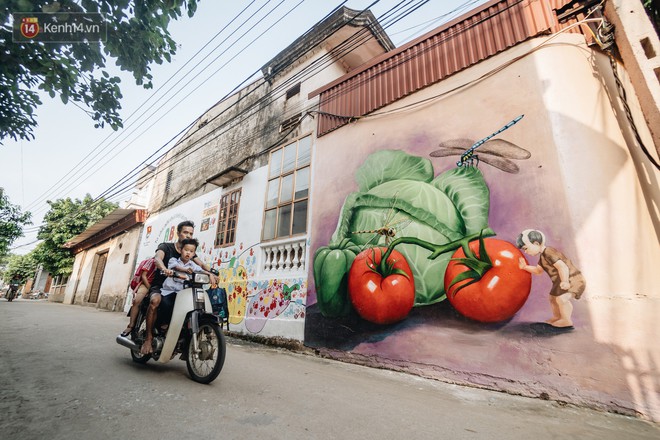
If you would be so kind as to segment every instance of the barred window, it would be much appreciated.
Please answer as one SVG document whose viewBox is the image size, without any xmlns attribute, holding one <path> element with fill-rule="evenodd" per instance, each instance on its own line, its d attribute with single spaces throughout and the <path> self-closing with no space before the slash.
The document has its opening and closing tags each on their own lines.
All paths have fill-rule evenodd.
<svg viewBox="0 0 660 440">
<path fill-rule="evenodd" d="M 263 225 L 262 240 L 268 240 L 307 233 L 307 217 L 309 198 L 311 152 L 312 136 L 307 136 L 271 152 L 269 162 L 269 168 L 267 194 Z"/>
<path fill-rule="evenodd" d="M 218 221 L 218 226 L 216 234 L 215 246 L 220 247 L 229 246 L 235 243 L 238 218 L 238 212 L 240 203 L 241 189 L 238 189 L 222 196 L 220 203 L 220 207 Z"/>
</svg>

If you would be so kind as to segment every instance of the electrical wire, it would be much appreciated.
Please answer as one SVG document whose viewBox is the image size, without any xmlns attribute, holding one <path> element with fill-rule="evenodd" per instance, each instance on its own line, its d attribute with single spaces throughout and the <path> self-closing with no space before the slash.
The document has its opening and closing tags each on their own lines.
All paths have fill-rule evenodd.
<svg viewBox="0 0 660 440">
<path fill-rule="evenodd" d="M 409 11 L 407 12 L 408 14 L 413 10 L 417 9 L 418 8 L 413 8 L 415 9 L 411 8 L 407 10 Z M 417 7 L 421 6 L 421 4 L 418 4 Z M 423 2 L 422 4 L 425 3 L 427 2 Z M 111 195 L 110 197 L 112 197 Z"/>
<path fill-rule="evenodd" d="M 341 6 L 336 7 L 333 11 L 333 12 L 339 8 L 340 7 L 342 6 L 340 5 L 344 5 L 342 4 L 346 2 L 341 2 L 343 3 L 339 5 Z M 192 125 L 192 122 L 188 127 L 189 129 L 190 125 Z M 186 130 L 185 129 L 183 130 L 182 131 L 182 132 Z M 374 2 L 374 4 L 376 3 L 378 2 Z M 180 131 L 179 135 L 181 133 Z M 332 12 L 331 11 L 331 13 L 332 13 Z M 166 145 L 165 144 L 165 146 L 166 146 Z M 143 163 L 144 163 L 144 162 L 143 161 Z M 136 168 L 137 168 L 137 167 L 136 166 Z"/>
<path fill-rule="evenodd" d="M 168 79 L 165 83 L 145 100 L 136 110 L 131 113 L 127 119 L 128 121 L 139 110 L 145 106 L 163 87 L 175 78 L 177 74 L 181 71 L 214 40 L 220 35 L 257 0 L 254 0 L 247 6 L 226 25 L 208 41 L 182 66 L 172 75 Z M 88 158 L 97 151 L 100 146 L 109 138 L 115 135 L 118 138 L 123 135 L 130 135 L 132 132 L 127 133 L 125 131 L 120 134 L 116 132 L 111 133 L 94 149 L 72 169 L 59 181 L 55 183 L 56 187 L 52 187 L 48 191 L 40 196 L 36 201 L 31 203 L 26 209 L 28 209 L 34 204 L 44 199 L 44 196 L 51 194 L 53 190 L 61 188 L 61 185 L 58 185 L 61 181 L 66 179 L 66 177 L 72 175 L 76 168 L 80 165 Z M 209 53 L 199 62 L 185 73 L 183 77 L 178 80 L 173 86 L 166 90 L 164 94 L 153 103 L 156 104 L 173 89 L 173 87 L 177 85 L 194 71 L 195 68 L 211 55 L 211 53 Z M 236 31 L 247 24 L 251 18 L 252 18 L 269 2 L 267 2 L 240 25 L 238 29 L 231 33 L 227 38 L 231 37 Z M 153 109 L 148 108 L 138 116 L 138 120 L 147 112 Z M 132 122 L 126 129 L 130 128 L 136 122 Z M 215 51 L 222 43 L 213 48 Z M 273 12 L 273 8 L 266 16 Z M 105 151 L 105 148 L 100 151 Z M 98 159 L 95 164 L 99 162 Z M 79 105 L 78 107 L 82 109 Z M 112 144 L 111 142 L 108 146 Z"/>
</svg>

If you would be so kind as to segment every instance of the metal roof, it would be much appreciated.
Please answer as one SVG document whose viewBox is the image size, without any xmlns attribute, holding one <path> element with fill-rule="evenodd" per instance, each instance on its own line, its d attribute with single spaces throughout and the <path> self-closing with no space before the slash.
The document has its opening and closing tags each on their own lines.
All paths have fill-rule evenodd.
<svg viewBox="0 0 660 440">
<path fill-rule="evenodd" d="M 146 210 L 140 209 L 124 209 L 118 208 L 113 211 L 78 235 L 71 239 L 62 246 L 65 248 L 73 248 L 75 253 L 83 250 L 110 238 L 126 230 L 139 223 L 143 223 L 146 219 Z"/>
<path fill-rule="evenodd" d="M 317 133 L 319 137 L 350 122 L 356 118 L 379 109 L 419 90 L 442 80 L 481 61 L 535 36 L 552 33 L 576 22 L 575 18 L 559 24 L 556 11 L 573 0 L 493 0 L 468 13 L 400 47 L 376 58 L 332 82 L 310 93 L 309 98 L 319 95 L 319 112 Z M 569 32 L 581 33 L 580 27 L 574 27 Z"/>
</svg>

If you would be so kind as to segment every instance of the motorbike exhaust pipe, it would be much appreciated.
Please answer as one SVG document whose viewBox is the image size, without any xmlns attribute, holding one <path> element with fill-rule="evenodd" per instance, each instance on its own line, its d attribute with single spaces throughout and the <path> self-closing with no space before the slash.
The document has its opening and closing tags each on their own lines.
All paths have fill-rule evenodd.
<svg viewBox="0 0 660 440">
<path fill-rule="evenodd" d="M 139 351 L 140 350 L 140 346 L 138 346 L 135 342 L 128 338 L 120 335 L 118 335 L 116 339 L 117 343 L 130 349 L 135 351 Z"/>
</svg>

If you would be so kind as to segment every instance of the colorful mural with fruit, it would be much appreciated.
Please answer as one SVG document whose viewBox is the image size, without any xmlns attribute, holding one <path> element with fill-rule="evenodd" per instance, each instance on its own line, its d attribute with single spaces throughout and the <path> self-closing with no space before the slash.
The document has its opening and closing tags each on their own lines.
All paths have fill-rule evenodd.
<svg viewBox="0 0 660 440">
<path fill-rule="evenodd" d="M 531 289 L 531 273 L 520 268 L 521 260 L 526 262 L 524 255 L 514 244 L 499 238 L 489 226 L 490 191 L 478 166 L 480 153 L 484 162 L 508 173 L 517 173 L 519 169 L 511 159 L 525 159 L 530 157 L 528 151 L 503 140 L 489 140 L 521 120 L 522 114 L 491 135 L 475 143 L 464 139 L 441 144 L 447 151 L 435 150 L 431 156 L 461 155 L 456 167 L 435 176 L 433 165 L 429 159 L 412 155 L 400 150 L 380 150 L 369 155 L 354 175 L 359 189 L 348 195 L 343 204 L 336 229 L 328 243 L 316 250 L 312 261 L 318 309 L 325 318 L 340 319 L 354 313 L 372 324 L 391 324 L 405 319 L 413 308 L 427 306 L 448 300 L 457 312 L 473 321 L 492 323 L 508 320 L 525 304 Z"/>
</svg>

